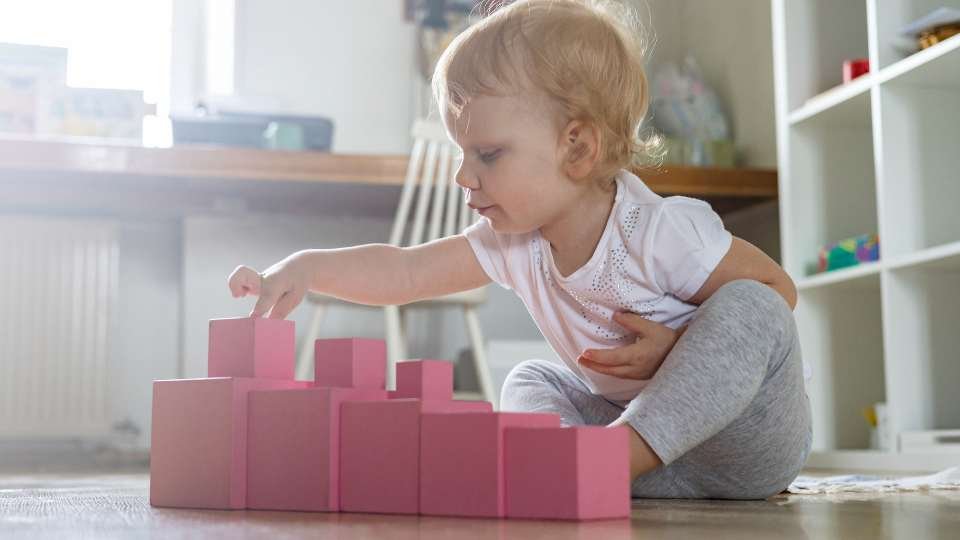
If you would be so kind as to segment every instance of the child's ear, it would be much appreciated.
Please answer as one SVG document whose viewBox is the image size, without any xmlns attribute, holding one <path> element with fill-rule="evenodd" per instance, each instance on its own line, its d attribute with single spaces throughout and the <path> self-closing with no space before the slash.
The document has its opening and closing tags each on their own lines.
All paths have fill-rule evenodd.
<svg viewBox="0 0 960 540">
<path fill-rule="evenodd" d="M 600 151 L 600 136 L 599 131 L 595 125 L 579 120 L 572 120 L 564 128 L 561 135 L 561 146 L 563 153 L 563 169 L 570 178 L 577 180 L 584 178 L 590 174 L 599 159 Z"/>
</svg>

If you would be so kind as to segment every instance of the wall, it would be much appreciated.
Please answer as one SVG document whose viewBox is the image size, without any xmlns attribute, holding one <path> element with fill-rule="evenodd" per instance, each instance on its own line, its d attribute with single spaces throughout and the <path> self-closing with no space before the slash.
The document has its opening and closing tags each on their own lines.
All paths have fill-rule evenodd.
<svg viewBox="0 0 960 540">
<path fill-rule="evenodd" d="M 415 57 L 414 25 L 403 20 L 402 3 L 396 0 L 370 0 L 343 2 L 304 0 L 237 0 L 237 95 L 251 97 L 266 96 L 280 100 L 284 109 L 301 113 L 326 115 L 335 121 L 334 151 L 351 153 L 408 153 L 410 143 L 409 130 L 413 120 Z"/>
</svg>

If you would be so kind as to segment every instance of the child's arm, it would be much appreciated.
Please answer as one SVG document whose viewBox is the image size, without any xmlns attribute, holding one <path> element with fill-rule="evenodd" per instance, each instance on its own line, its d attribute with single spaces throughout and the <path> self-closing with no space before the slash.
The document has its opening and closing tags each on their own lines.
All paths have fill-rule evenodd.
<svg viewBox="0 0 960 540">
<path fill-rule="evenodd" d="M 231 275 L 228 281 L 233 297 L 241 297 L 251 293 L 260 297 L 250 316 L 261 316 L 269 312 L 270 318 L 284 318 L 299 304 L 308 289 L 353 302 L 372 305 L 402 304 L 479 287 L 490 282 L 465 237 L 456 235 L 413 247 L 401 248 L 383 244 L 371 244 L 339 249 L 307 250 L 295 253 L 270 267 L 261 274 L 246 266 L 240 266 Z"/>
<path fill-rule="evenodd" d="M 792 280 L 782 267 L 759 249 L 751 244 L 734 236 L 730 249 L 717 266 L 700 289 L 686 301 L 698 305 L 703 303 L 718 289 L 727 282 L 739 279 L 749 279 L 758 281 L 769 286 L 778 292 L 786 301 L 792 310 L 795 306 L 797 299 L 797 290 Z"/>
</svg>

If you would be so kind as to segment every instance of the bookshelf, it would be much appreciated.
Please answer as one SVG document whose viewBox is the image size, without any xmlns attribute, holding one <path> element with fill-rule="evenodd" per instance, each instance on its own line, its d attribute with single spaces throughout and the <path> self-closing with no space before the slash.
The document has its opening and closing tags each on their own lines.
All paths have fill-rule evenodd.
<svg viewBox="0 0 960 540">
<path fill-rule="evenodd" d="M 930 470 L 960 464 L 960 453 L 915 453 L 900 451 L 899 434 L 908 431 L 960 429 L 960 230 L 960 35 L 910 55 L 897 46 L 899 28 L 942 5 L 960 8 L 960 0 L 772 0 L 772 10 L 782 257 L 784 266 L 797 283 L 800 296 L 796 312 L 804 355 L 814 372 L 808 387 L 814 418 L 814 442 L 809 467 L 898 470 Z M 880 262 L 818 274 L 815 265 L 819 246 L 852 236 L 876 233 L 880 235 Z M 871 447 L 869 428 L 860 411 L 878 401 L 887 403 L 889 426 L 883 451 Z M 842 85 L 841 66 L 844 59 L 869 58 L 872 72 Z"/>
</svg>

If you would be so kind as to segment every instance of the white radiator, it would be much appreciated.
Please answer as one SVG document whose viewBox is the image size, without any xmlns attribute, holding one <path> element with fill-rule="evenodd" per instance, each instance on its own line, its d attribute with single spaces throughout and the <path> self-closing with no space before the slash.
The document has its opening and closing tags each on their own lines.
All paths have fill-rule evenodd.
<svg viewBox="0 0 960 540">
<path fill-rule="evenodd" d="M 117 301 L 118 233 L 114 224 L 86 219 L 66 219 L 40 217 L 0 216 L 0 438 L 9 439 L 99 436 L 110 431 L 110 356 Z"/>
</svg>

